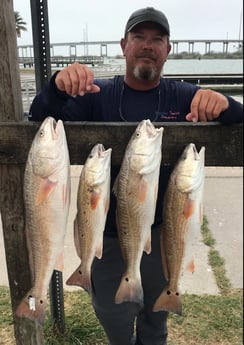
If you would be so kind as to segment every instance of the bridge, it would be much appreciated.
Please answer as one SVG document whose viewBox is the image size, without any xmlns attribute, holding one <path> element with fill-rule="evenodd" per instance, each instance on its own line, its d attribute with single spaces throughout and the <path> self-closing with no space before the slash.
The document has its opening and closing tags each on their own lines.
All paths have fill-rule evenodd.
<svg viewBox="0 0 244 345">
<path fill-rule="evenodd" d="M 67 66 L 71 64 L 76 61 L 82 64 L 86 64 L 94 66 L 95 65 L 102 65 L 105 59 L 101 56 L 96 56 L 92 55 L 88 56 L 77 56 L 73 55 L 71 56 L 51 56 L 50 58 L 50 62 L 53 68 L 54 67 L 62 67 Z M 30 68 L 34 66 L 35 60 L 34 62 L 34 57 L 19 57 L 19 65 L 24 67 L 24 68 L 28 67 Z"/>
<path fill-rule="evenodd" d="M 227 54 L 230 51 L 231 47 L 237 50 L 243 47 L 243 41 L 239 39 L 188 39 L 178 40 L 172 39 L 171 42 L 172 46 L 172 50 L 171 54 L 178 54 L 178 53 L 186 50 L 190 53 L 198 52 L 196 48 L 203 50 L 207 54 L 212 51 L 219 52 L 219 47 L 222 46 L 222 52 Z M 63 48 L 61 49 L 67 53 L 62 55 L 70 56 L 87 55 L 89 54 L 81 54 L 80 51 L 82 50 L 87 51 L 88 46 L 96 46 L 98 49 L 100 57 L 106 57 L 112 54 L 108 54 L 108 47 L 115 46 L 115 45 L 119 47 L 119 41 L 105 41 L 86 41 L 72 42 L 50 43 L 50 53 L 51 57 L 58 55 L 56 52 L 58 48 Z M 32 43 L 27 45 L 22 45 L 18 46 L 18 56 L 23 58 L 24 57 L 33 57 L 34 55 L 33 47 Z"/>
</svg>

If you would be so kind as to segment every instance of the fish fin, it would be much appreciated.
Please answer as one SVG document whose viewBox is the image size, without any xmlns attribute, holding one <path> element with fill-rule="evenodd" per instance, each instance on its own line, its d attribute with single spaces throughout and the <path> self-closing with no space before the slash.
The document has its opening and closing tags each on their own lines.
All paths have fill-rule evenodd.
<svg viewBox="0 0 244 345">
<path fill-rule="evenodd" d="M 100 242 L 99 240 L 99 242 L 96 248 L 95 255 L 98 259 L 101 259 L 103 254 L 103 237 Z"/>
<path fill-rule="evenodd" d="M 34 258 L 33 247 L 30 238 L 30 233 L 28 225 L 26 225 L 25 230 L 26 237 L 26 241 L 28 252 L 29 261 L 29 265 L 31 273 L 31 277 L 33 281 L 35 275 L 34 272 L 35 272 L 34 267 Z"/>
<path fill-rule="evenodd" d="M 110 197 L 109 196 L 105 199 L 104 206 L 104 210 L 105 216 L 107 214 L 109 209 L 110 203 Z"/>
<path fill-rule="evenodd" d="M 184 215 L 186 219 L 187 217 L 187 220 L 190 216 L 191 217 L 194 212 L 195 207 L 195 203 L 194 200 L 193 200 L 188 196 L 185 203 L 184 208 Z"/>
<path fill-rule="evenodd" d="M 91 286 L 90 271 L 88 271 L 84 273 L 82 273 L 82 269 L 80 265 L 67 280 L 66 283 L 68 285 L 72 285 L 79 286 L 86 290 L 89 294 L 91 291 Z"/>
<path fill-rule="evenodd" d="M 58 256 L 56 260 L 56 262 L 54 268 L 55 270 L 60 271 L 62 272 L 64 269 L 64 250 L 62 250 Z"/>
<path fill-rule="evenodd" d="M 46 300 L 40 300 L 37 302 L 36 298 L 34 298 L 29 294 L 22 299 L 22 300 L 17 308 L 15 313 L 17 317 L 23 318 L 27 318 L 33 321 L 37 321 L 41 324 L 43 324 L 45 319 L 45 312 Z"/>
<path fill-rule="evenodd" d="M 93 190 L 93 191 L 91 192 L 90 203 L 92 210 L 95 210 L 97 207 L 98 203 L 100 199 L 100 194 Z"/>
<path fill-rule="evenodd" d="M 195 264 L 193 256 L 188 264 L 187 263 L 186 270 L 192 273 L 194 273 L 195 269 Z"/>
<path fill-rule="evenodd" d="M 56 186 L 58 182 L 54 182 L 46 178 L 41 183 L 38 192 L 36 196 L 35 204 L 38 205 L 45 201 L 49 196 L 52 191 Z"/>
<path fill-rule="evenodd" d="M 163 291 L 156 301 L 153 307 L 153 311 L 156 312 L 161 311 L 165 311 L 172 312 L 179 315 L 182 315 L 182 304 L 181 295 L 177 292 L 173 292 L 166 288 Z"/>
<path fill-rule="evenodd" d="M 134 302 L 139 303 L 142 307 L 143 305 L 143 291 L 140 278 L 129 277 L 129 275 L 125 273 L 122 278 L 118 289 L 115 298 L 115 303 L 118 304 L 128 301 L 130 302 Z"/>
<path fill-rule="evenodd" d="M 151 252 L 151 232 L 146 242 L 144 247 L 144 251 L 148 254 L 152 253 Z"/>
<path fill-rule="evenodd" d="M 141 204 L 142 203 L 145 201 L 147 194 L 148 187 L 148 183 L 142 178 L 141 178 L 138 189 L 138 200 Z"/>
<path fill-rule="evenodd" d="M 77 216 L 77 214 L 74 220 L 73 226 L 74 242 L 76 250 L 78 256 L 81 257 L 81 246 L 79 232 Z"/>
<path fill-rule="evenodd" d="M 118 185 L 119 181 L 118 183 L 119 177 L 118 178 L 119 175 L 116 176 L 118 177 L 116 177 L 113 185 L 112 192 L 113 192 L 116 197 L 117 195 L 117 191 Z"/>
<path fill-rule="evenodd" d="M 62 189 L 62 198 L 63 208 L 65 208 L 65 205 L 66 207 L 68 200 L 69 202 L 69 189 L 66 184 L 63 184 Z"/>
</svg>

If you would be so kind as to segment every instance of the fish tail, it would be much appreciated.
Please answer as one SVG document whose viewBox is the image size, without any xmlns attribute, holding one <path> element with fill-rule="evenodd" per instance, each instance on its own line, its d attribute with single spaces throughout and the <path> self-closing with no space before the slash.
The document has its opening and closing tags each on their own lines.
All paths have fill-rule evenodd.
<svg viewBox="0 0 244 345">
<path fill-rule="evenodd" d="M 162 311 L 166 311 L 176 313 L 174 314 L 182 315 L 182 306 L 181 295 L 177 292 L 172 292 L 168 289 L 165 289 L 158 298 L 155 303 L 153 309 L 154 312 Z"/>
<path fill-rule="evenodd" d="M 118 289 L 115 298 L 115 304 L 119 304 L 126 301 L 140 303 L 138 304 L 143 305 L 143 291 L 140 278 L 132 278 L 125 274 L 122 278 Z"/>
<path fill-rule="evenodd" d="M 41 324 L 45 323 L 44 322 L 45 316 L 45 309 L 46 301 L 42 300 L 34 299 L 33 297 L 29 296 L 30 297 L 26 297 L 22 300 L 17 308 L 15 313 L 17 317 L 23 318 L 27 318 L 33 321 L 37 321 Z"/>
<path fill-rule="evenodd" d="M 79 286 L 86 290 L 89 294 L 91 291 L 91 283 L 90 272 L 88 271 L 83 273 L 81 267 L 78 267 L 68 279 L 66 282 L 67 285 L 72 285 Z"/>
</svg>

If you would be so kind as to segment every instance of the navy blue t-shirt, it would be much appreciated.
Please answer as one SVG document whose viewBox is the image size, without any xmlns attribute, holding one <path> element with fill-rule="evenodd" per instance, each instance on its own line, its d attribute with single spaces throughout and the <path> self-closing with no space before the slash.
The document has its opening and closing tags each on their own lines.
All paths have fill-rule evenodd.
<svg viewBox="0 0 244 345">
<path fill-rule="evenodd" d="M 72 97 L 63 92 L 58 90 L 55 83 L 56 72 L 48 84 L 44 88 L 34 99 L 30 109 L 29 119 L 35 121 L 41 121 L 47 116 L 53 116 L 56 120 L 71 121 L 121 122 L 122 121 L 139 122 L 144 119 L 149 119 L 153 122 L 179 122 L 186 121 L 185 117 L 190 111 L 190 106 L 192 99 L 199 87 L 195 85 L 185 82 L 180 82 L 165 78 L 161 78 L 159 86 L 150 90 L 144 91 L 135 90 L 127 86 L 124 82 L 124 76 L 116 76 L 112 79 L 98 79 L 93 82 L 100 87 L 100 92 L 92 94 L 86 94 L 83 96 Z M 163 198 L 168 182 L 172 167 L 168 166 L 161 166 L 159 182 L 159 190 L 154 224 L 155 225 L 162 223 L 162 212 Z M 229 102 L 229 108 L 219 116 L 218 121 L 225 123 L 243 122 L 243 106 L 230 97 L 226 96 Z M 116 197 L 111 192 L 111 200 L 105 230 L 105 235 L 116 235 L 115 211 L 116 207 Z M 112 187 L 120 167 L 116 166 L 112 166 L 111 175 L 111 187 Z"/>
</svg>

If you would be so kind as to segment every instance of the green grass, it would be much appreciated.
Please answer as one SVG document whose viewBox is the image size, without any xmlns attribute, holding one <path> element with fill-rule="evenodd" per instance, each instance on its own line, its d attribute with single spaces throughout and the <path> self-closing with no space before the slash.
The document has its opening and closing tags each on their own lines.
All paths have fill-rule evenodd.
<svg viewBox="0 0 244 345">
<path fill-rule="evenodd" d="M 216 281 L 221 294 L 216 296 L 210 295 L 200 295 L 183 294 L 183 316 L 170 314 L 168 325 L 169 332 L 168 345 L 243 345 L 243 289 L 231 289 L 230 281 L 226 278 L 225 263 L 214 247 L 215 242 L 208 227 L 208 223 L 205 216 L 202 227 L 202 232 L 203 242 L 209 246 L 209 252 L 208 259 L 215 275 Z M 54 335 L 50 317 L 50 309 L 48 306 L 44 329 L 45 345 L 107 345 L 107 340 L 103 330 L 98 321 L 91 305 L 90 298 L 85 292 L 79 291 L 74 292 L 65 292 L 64 298 L 65 304 L 65 314 L 66 330 L 63 335 L 58 334 Z M 0 345 L 14 345 L 13 325 L 10 300 L 9 289 L 4 287 L 0 287 Z"/>
<path fill-rule="evenodd" d="M 221 257 L 219 253 L 214 247 L 215 243 L 215 239 L 213 238 L 210 230 L 208 226 L 208 222 L 206 216 L 203 217 L 203 222 L 201 230 L 204 244 L 210 247 L 208 255 L 208 259 L 209 263 L 213 270 L 215 276 L 216 282 L 217 285 L 221 293 L 228 293 L 228 292 L 231 288 L 231 284 L 229 280 L 226 275 L 225 264 L 225 260 Z"/>
<path fill-rule="evenodd" d="M 238 290 L 226 295 L 211 296 L 207 295 L 200 296 L 194 295 L 183 295 L 184 311 L 183 316 L 177 316 L 170 313 L 168 326 L 169 330 L 169 338 L 168 345 L 242 345 L 242 308 L 243 298 L 242 291 Z M 65 292 L 65 309 L 66 331 L 64 335 L 53 335 L 49 310 L 47 307 L 47 315 L 44 328 L 45 340 L 45 345 L 107 345 L 107 341 L 103 330 L 95 316 L 91 305 L 89 296 L 84 292 Z M 0 324 L 1 334 L 0 345 L 13 345 L 14 343 L 11 311 L 9 291 L 7 288 L 0 288 Z"/>
</svg>

